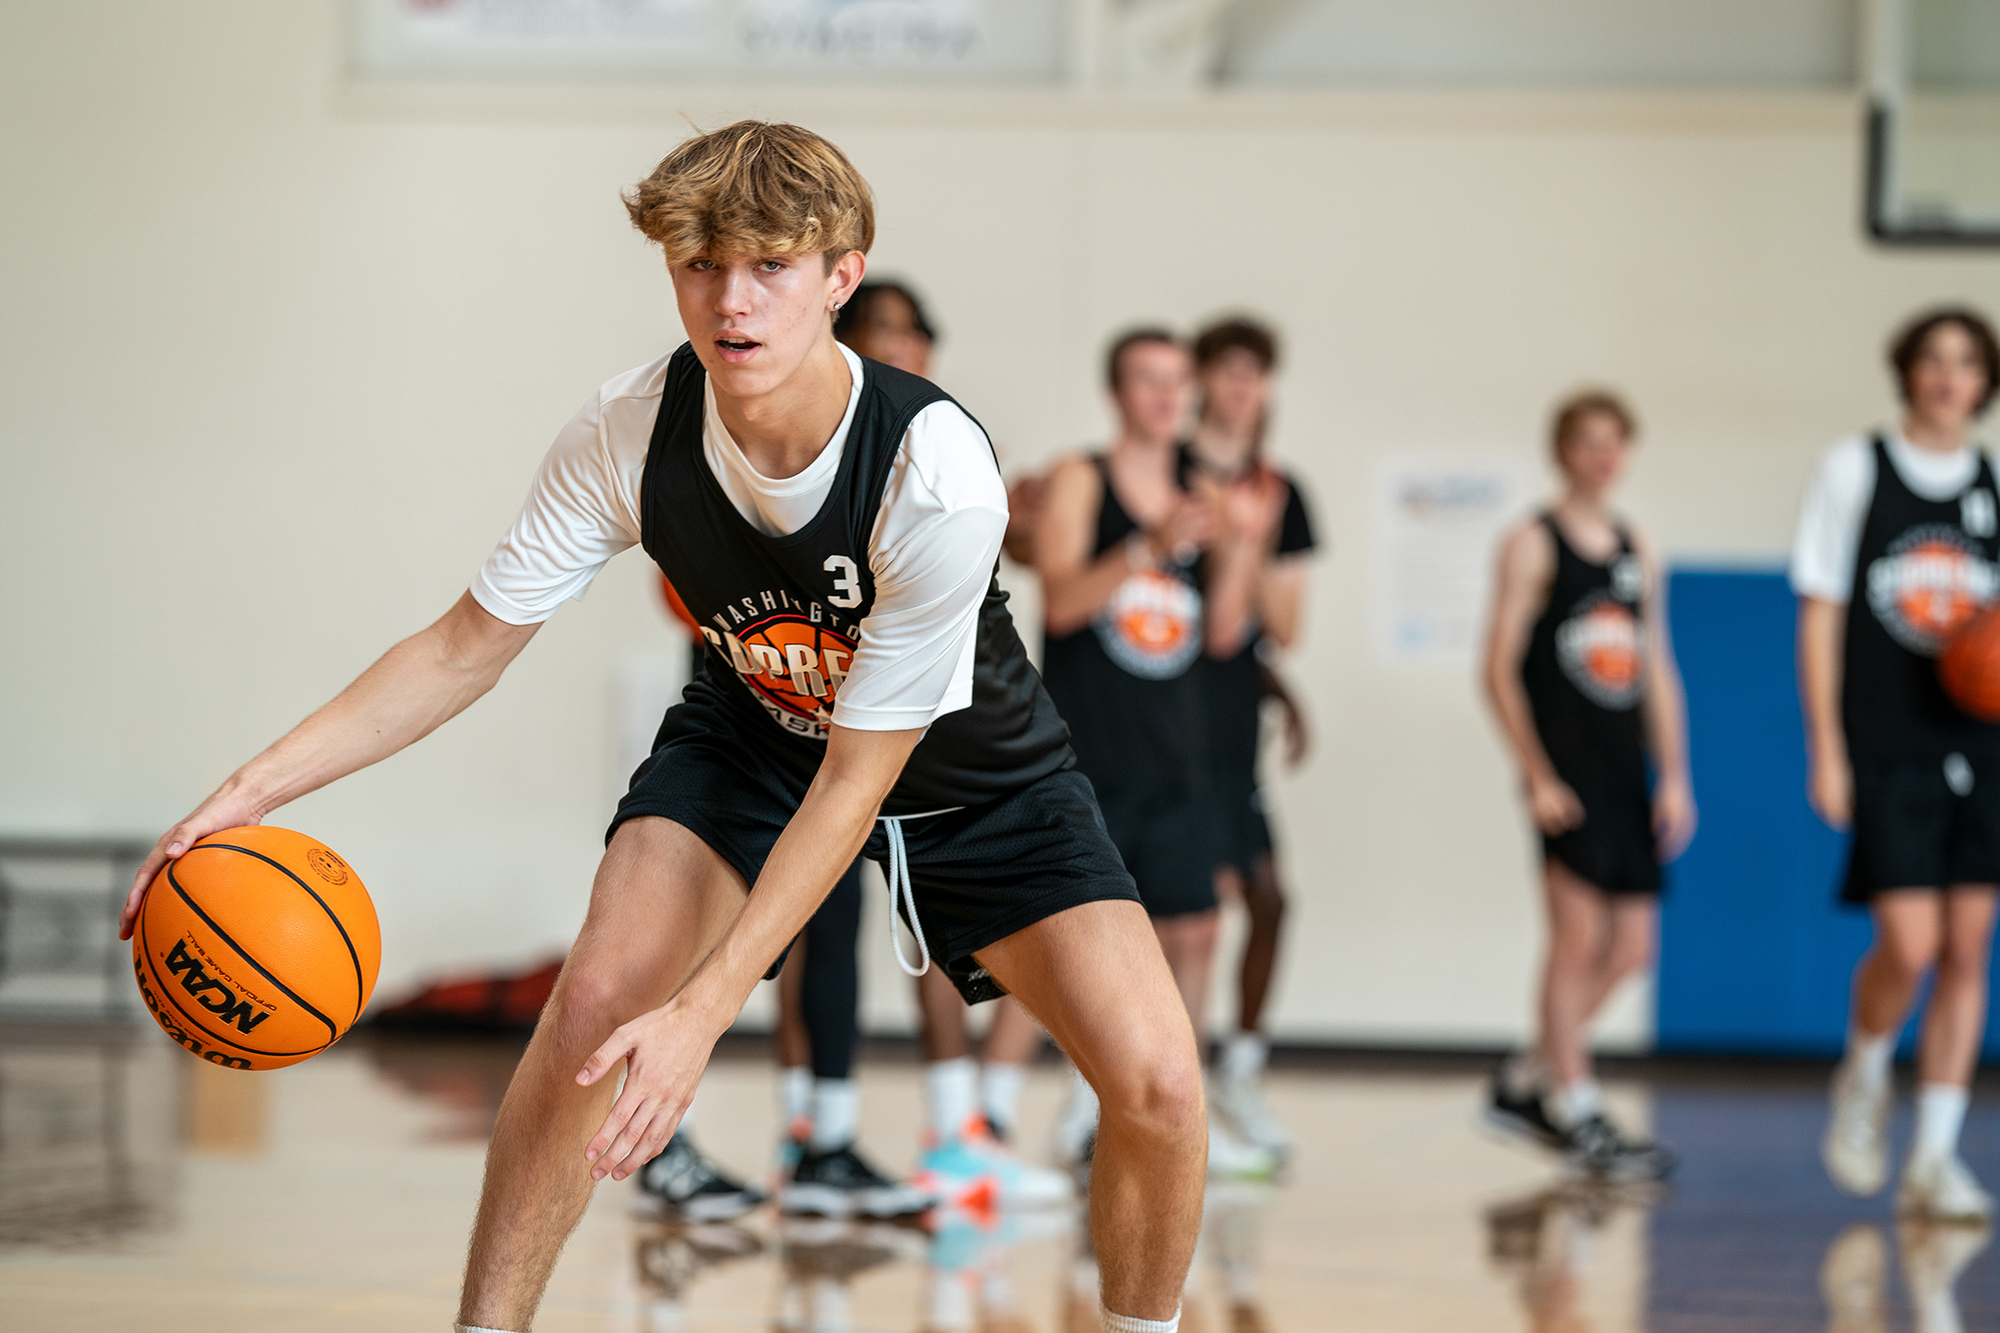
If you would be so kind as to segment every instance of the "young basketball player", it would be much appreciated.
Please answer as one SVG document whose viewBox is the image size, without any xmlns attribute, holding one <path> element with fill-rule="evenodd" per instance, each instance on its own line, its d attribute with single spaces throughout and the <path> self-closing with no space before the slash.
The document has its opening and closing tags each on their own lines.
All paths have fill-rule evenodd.
<svg viewBox="0 0 2000 1333">
<path fill-rule="evenodd" d="M 1898 1190 L 1904 1212 L 1945 1220 L 1985 1220 L 1995 1205 L 1957 1154 L 1957 1140 L 1984 1031 L 1988 964 L 2000 870 L 2000 726 L 1975 720 L 1952 705 L 1935 674 L 1939 646 L 2000 586 L 2000 513 L 1992 464 L 1970 433 L 2000 384 L 2000 350 L 1987 320 L 1967 309 L 1946 309 L 1919 317 L 1895 339 L 1890 356 L 1905 408 L 1899 428 L 1850 437 L 1827 452 L 1805 498 L 1790 576 L 1800 600 L 1800 680 L 1810 748 L 1810 803 L 1830 825 L 1855 830 L 1842 901 L 1870 907 L 1876 937 L 1855 975 L 1847 1052 L 1833 1079 L 1831 1119 L 1822 1149 L 1828 1174 L 1846 1192 L 1872 1196 L 1886 1185 L 1892 1051 L 1925 972 L 1933 972 L 1918 1058 L 1917 1133 Z"/>
<path fill-rule="evenodd" d="M 1178 433 L 1186 420 L 1192 385 L 1190 355 L 1170 333 L 1149 329 L 1130 332 L 1111 345 L 1106 378 L 1120 421 L 1120 434 L 1108 452 L 1069 459 L 1053 468 L 1034 548 L 1044 591 L 1044 668 L 1049 689 L 1070 722 L 1079 765 L 1097 792 L 1111 838 L 1135 878 L 1197 1033 L 1202 1021 L 1217 933 L 1216 842 L 1202 676 L 1195 670 L 1205 646 L 1204 593 L 1226 581 L 1237 595 L 1256 577 L 1256 560 L 1203 556 L 1216 542 L 1219 519 L 1213 488 L 1191 493 Z M 1227 1173 L 1269 1172 L 1274 1158 L 1210 1122 L 1210 1168 Z M 1061 1151 L 1088 1161 L 1093 1105 L 1081 1085 L 1058 1138 Z"/>
<path fill-rule="evenodd" d="M 1248 511 L 1248 521 L 1231 525 L 1251 540 L 1222 545 L 1242 557 L 1247 577 L 1228 581 L 1210 601 L 1202 675 L 1210 734 L 1211 780 L 1223 838 L 1217 870 L 1219 889 L 1243 901 L 1250 921 L 1239 970 L 1238 1029 L 1219 1053 L 1212 1107 L 1240 1137 L 1282 1156 L 1291 1149 L 1291 1136 L 1269 1111 L 1260 1082 L 1268 1050 L 1261 1022 L 1275 966 L 1285 903 L 1258 777 L 1258 756 L 1266 675 L 1259 651 L 1289 648 L 1300 630 L 1306 578 L 1304 556 L 1316 545 L 1307 509 L 1295 481 L 1265 464 L 1261 455 L 1278 344 L 1269 330 L 1246 319 L 1217 322 L 1197 336 L 1193 349 L 1201 400 L 1189 452 L 1196 471 L 1223 489 L 1225 515 Z"/>
<path fill-rule="evenodd" d="M 1559 407 L 1551 436 L 1564 491 L 1553 507 L 1509 532 L 1501 547 L 1483 674 L 1490 700 L 1520 769 L 1530 816 L 1541 834 L 1548 934 L 1534 1051 L 1507 1061 L 1493 1079 L 1487 1116 L 1493 1126 L 1553 1149 L 1592 1174 L 1635 1179 L 1658 1179 L 1672 1169 L 1673 1155 L 1664 1146 L 1626 1137 L 1607 1117 L 1591 1070 L 1588 1025 L 1621 984 L 1648 964 L 1653 955 L 1662 862 L 1678 855 L 1694 832 L 1695 810 L 1687 771 L 1683 699 L 1666 629 L 1657 558 L 1639 534 L 1612 514 L 1610 495 L 1625 468 L 1635 429 L 1633 416 L 1617 397 L 1595 392 L 1576 395 Z"/>
<path fill-rule="evenodd" d="M 1154 936 L 992 579 L 1006 512 L 992 447 L 971 417 L 933 385 L 845 352 L 831 335 L 832 316 L 861 281 L 874 227 L 869 187 L 834 145 L 796 126 L 743 122 L 681 143 L 627 199 L 635 225 L 663 249 L 687 345 L 603 386 L 557 439 L 514 526 L 456 606 L 235 775 L 162 840 L 136 882 L 122 925 L 128 931 L 152 872 L 204 833 L 245 823 L 423 737 L 485 692 L 548 616 L 623 548 L 643 544 L 694 613 L 710 649 L 705 671 L 664 719 L 654 753 L 618 807 L 580 936 L 510 1086 L 491 1142 L 458 1318 L 466 1329 L 526 1330 L 556 1258 L 598 1180 L 627 1178 L 666 1143 L 719 1035 L 858 852 L 886 861 L 915 958 L 942 966 L 969 999 L 1018 994 L 1093 1082 L 1105 1106 L 1091 1207 L 1109 1333 L 1174 1333 L 1200 1209 L 1204 1115 L 1195 1042 Z"/>
</svg>

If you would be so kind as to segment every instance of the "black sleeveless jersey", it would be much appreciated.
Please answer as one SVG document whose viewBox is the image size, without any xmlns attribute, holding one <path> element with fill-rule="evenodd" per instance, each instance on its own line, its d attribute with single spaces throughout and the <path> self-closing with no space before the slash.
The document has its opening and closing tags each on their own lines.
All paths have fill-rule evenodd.
<svg viewBox="0 0 2000 1333">
<path fill-rule="evenodd" d="M 1952 704 L 1939 681 L 1935 660 L 1945 640 L 2000 590 L 2000 542 L 1995 479 L 1989 460 L 1982 451 L 1974 478 L 1960 494 L 1934 502 L 1912 492 L 1897 471 L 1882 436 L 1871 440 L 1876 472 L 1873 494 L 1858 542 L 1845 631 L 1842 712 L 1850 754 L 1858 762 L 1904 759 L 1939 761 L 1953 751 L 2000 756 L 2000 725 L 1975 720 Z"/>
<path fill-rule="evenodd" d="M 1646 640 L 1643 614 L 1644 574 L 1627 532 L 1618 528 L 1618 552 L 1607 565 L 1588 561 L 1569 544 L 1551 513 L 1540 518 L 1553 541 L 1557 561 L 1545 608 L 1533 627 L 1521 674 L 1539 736 L 1560 778 L 1581 792 L 1645 792 L 1645 753 L 1641 712 L 1646 686 Z"/>
<path fill-rule="evenodd" d="M 875 599 L 869 544 L 895 459 L 915 415 L 950 396 L 925 380 L 864 358 L 862 388 L 830 492 L 815 518 L 790 535 L 766 536 L 739 513 L 706 463 L 702 445 L 705 373 L 691 346 L 684 344 L 670 360 L 640 489 L 642 541 L 702 628 L 707 668 L 687 689 L 737 719 L 737 740 L 783 771 L 796 790 L 808 786 L 823 759 L 834 706 Z M 884 815 L 910 815 L 984 803 L 1073 764 L 1067 731 L 1023 648 L 996 580 L 991 580 L 980 611 L 970 707 L 946 714 L 930 726 L 883 806 Z"/>
<path fill-rule="evenodd" d="M 1105 802 L 1195 794 L 1205 788 L 1207 760 L 1203 676 L 1195 669 L 1202 655 L 1205 627 L 1199 565 L 1192 563 L 1131 572 L 1089 624 L 1071 634 L 1046 637 L 1042 664 L 1049 689 L 1070 725 L 1078 764 Z M 1102 487 L 1093 559 L 1123 542 L 1139 527 L 1114 494 L 1107 458 L 1093 457 Z"/>
</svg>

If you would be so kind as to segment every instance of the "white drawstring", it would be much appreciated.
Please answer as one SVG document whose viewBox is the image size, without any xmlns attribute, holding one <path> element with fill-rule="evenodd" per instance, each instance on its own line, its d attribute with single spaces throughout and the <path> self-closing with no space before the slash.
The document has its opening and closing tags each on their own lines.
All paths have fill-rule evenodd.
<svg viewBox="0 0 2000 1333">
<path fill-rule="evenodd" d="M 900 968 L 910 977 L 921 977 L 930 969 L 931 957 L 918 915 L 900 818 L 884 816 L 879 821 L 885 826 L 889 848 L 887 883 L 891 906 L 889 928 L 893 952 Z M 897 926 L 898 906 L 907 904 L 908 922 L 918 945 L 921 964 L 914 966 L 906 959 Z"/>
</svg>

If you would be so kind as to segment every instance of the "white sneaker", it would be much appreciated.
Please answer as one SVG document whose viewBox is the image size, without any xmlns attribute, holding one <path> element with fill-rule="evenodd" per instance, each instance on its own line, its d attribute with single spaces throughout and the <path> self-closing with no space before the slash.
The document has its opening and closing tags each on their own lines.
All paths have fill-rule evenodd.
<svg viewBox="0 0 2000 1333">
<path fill-rule="evenodd" d="M 1222 1124 L 1211 1120 L 1209 1128 L 1208 1172 L 1212 1176 L 1243 1178 L 1267 1178 L 1274 1174 L 1279 1163 L 1276 1155 L 1267 1149 L 1239 1138 Z"/>
<path fill-rule="evenodd" d="M 1238 1137 L 1281 1158 L 1289 1154 L 1294 1143 L 1291 1134 L 1271 1113 L 1262 1095 L 1261 1082 L 1255 1075 L 1219 1078 L 1215 1081 L 1209 1103 L 1210 1107 Z"/>
<path fill-rule="evenodd" d="M 1968 1166 L 1956 1154 L 1922 1161 L 1913 1158 L 1906 1165 L 1897 1194 L 1897 1207 L 1900 1214 L 1942 1222 L 1985 1223 L 1995 1215 L 1995 1200 L 1980 1185 Z"/>
<path fill-rule="evenodd" d="M 1891 1086 L 1887 1080 L 1875 1081 L 1861 1079 L 1844 1062 L 1835 1072 L 1830 1091 L 1830 1119 L 1822 1145 L 1823 1163 L 1832 1182 L 1844 1192 L 1859 1197 L 1873 1196 L 1883 1189 L 1888 1177 L 1887 1128 L 1891 1102 Z"/>
<path fill-rule="evenodd" d="M 1882 1229 L 1871 1223 L 1851 1223 L 1827 1250 L 1820 1272 L 1820 1288 L 1829 1316 L 1828 1333 L 1886 1333 L 1888 1325 L 1885 1303 L 1887 1248 Z"/>
</svg>

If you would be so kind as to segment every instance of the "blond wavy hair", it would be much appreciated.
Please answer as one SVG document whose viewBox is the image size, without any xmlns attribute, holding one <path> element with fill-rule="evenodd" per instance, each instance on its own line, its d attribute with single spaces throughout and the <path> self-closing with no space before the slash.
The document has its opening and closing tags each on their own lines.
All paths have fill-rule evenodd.
<svg viewBox="0 0 2000 1333">
<path fill-rule="evenodd" d="M 869 251 L 874 238 L 874 206 L 870 186 L 840 150 L 822 136 L 792 124 L 746 120 L 682 141 L 650 175 L 622 196 L 634 227 L 660 246 L 670 267 L 705 254 L 711 258 L 774 257 L 822 253 L 828 270 L 848 250 Z"/>
</svg>

